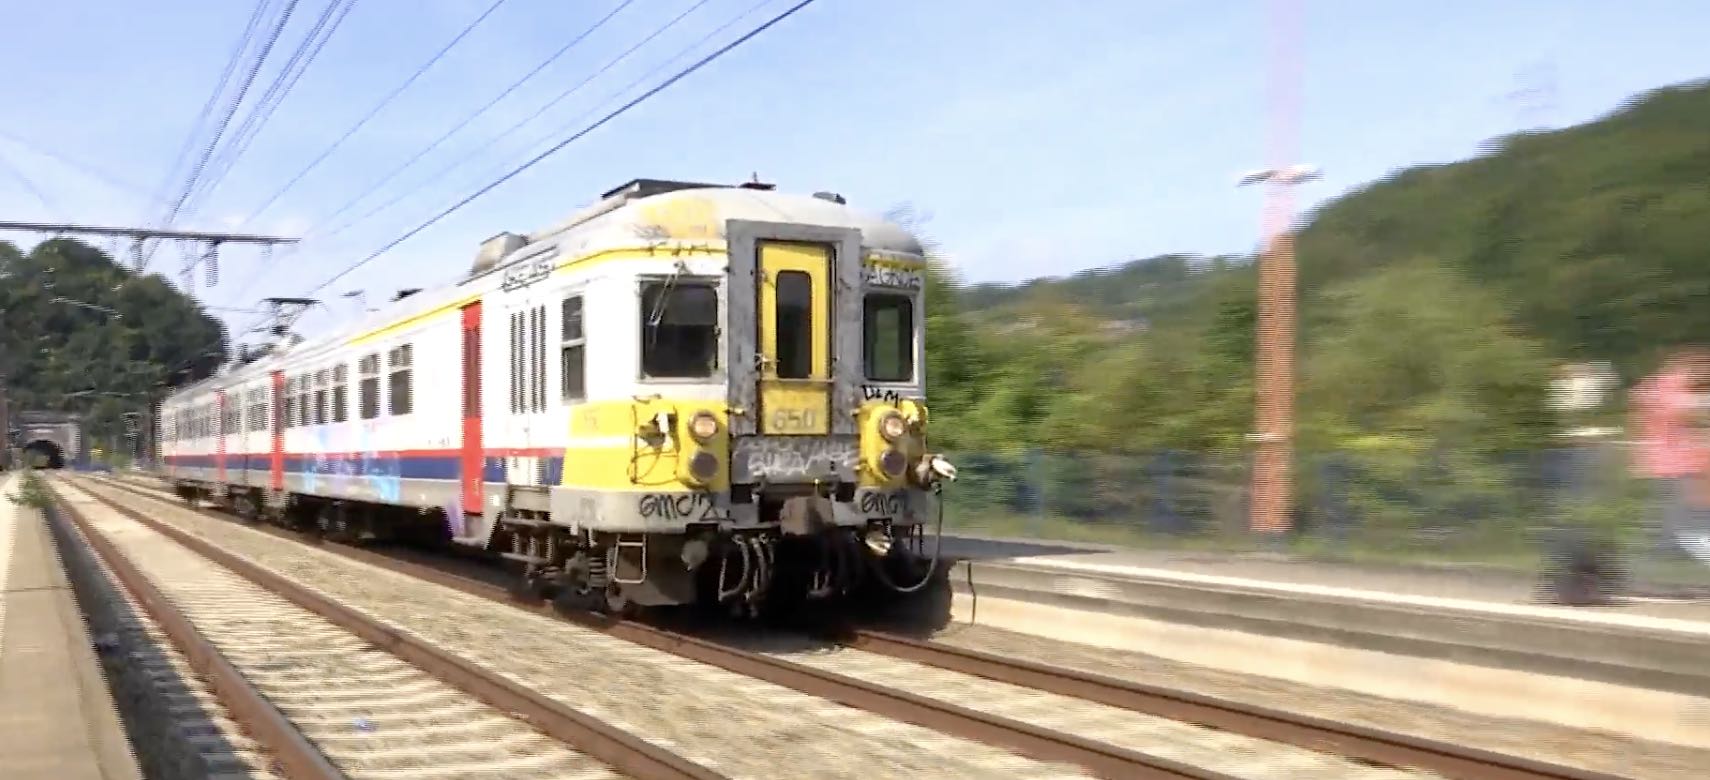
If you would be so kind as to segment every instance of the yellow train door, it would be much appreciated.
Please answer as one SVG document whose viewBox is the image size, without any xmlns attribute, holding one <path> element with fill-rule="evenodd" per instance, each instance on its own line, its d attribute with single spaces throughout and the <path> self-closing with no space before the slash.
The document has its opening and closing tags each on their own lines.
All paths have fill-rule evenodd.
<svg viewBox="0 0 1710 780">
<path fill-rule="evenodd" d="M 832 356 L 832 264 L 836 255 L 830 244 L 765 240 L 758 242 L 757 294 L 758 352 L 757 368 L 758 402 L 758 426 L 760 435 L 823 436 L 832 433 L 833 397 Z"/>
</svg>

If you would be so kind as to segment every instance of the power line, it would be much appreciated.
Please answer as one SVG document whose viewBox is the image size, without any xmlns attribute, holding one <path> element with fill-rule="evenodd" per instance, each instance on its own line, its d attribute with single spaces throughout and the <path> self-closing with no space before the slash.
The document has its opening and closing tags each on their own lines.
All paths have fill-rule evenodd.
<svg viewBox="0 0 1710 780">
<path fill-rule="evenodd" d="M 494 106 L 559 59 L 635 1 L 625 0 L 619 5 L 486 103 L 466 116 L 424 148 L 353 198 L 334 210 L 319 222 L 325 224 L 389 182 Z M 316 229 L 312 228 L 305 235 L 314 233 Z"/>
<path fill-rule="evenodd" d="M 160 192 L 151 199 L 165 205 L 169 197 L 168 187 L 177 177 L 214 112 L 221 96 L 240 66 L 244 55 L 253 41 L 256 32 L 271 0 L 257 0 L 244 29 L 232 51 L 218 81 L 198 114 L 165 177 L 160 187 Z"/>
<path fill-rule="evenodd" d="M 716 60 L 811 4 L 815 0 L 803 0 L 798 3 L 679 71 L 673 76 L 611 112 L 599 120 L 515 168 L 481 189 L 442 211 L 380 249 L 347 267 L 310 290 L 307 294 L 312 295 L 382 255 L 399 244 L 565 147 Z M 770 0 L 763 0 L 737 16 L 647 74 L 644 79 L 702 45 L 713 37 L 766 4 Z M 261 320 L 241 330 L 227 331 L 221 337 L 250 332 L 266 320 Z M 620 95 L 632 88 L 633 84 L 615 94 Z M 187 362 L 172 370 L 181 370 L 191 362 Z M 217 347 L 219 342 L 213 342 L 207 348 Z M 249 281 L 255 281 L 259 275 Z"/>
<path fill-rule="evenodd" d="M 346 141 L 406 90 L 508 0 L 496 0 L 491 5 L 429 59 L 421 65 L 405 80 L 384 97 L 364 116 L 348 129 L 304 168 L 292 177 L 280 188 L 271 195 L 244 220 L 245 224 L 262 214 L 299 181 L 317 167 Z"/>
<path fill-rule="evenodd" d="M 0 155 L 0 169 L 8 173 L 19 181 L 49 213 L 63 216 L 65 214 L 23 170 L 8 160 L 4 155 Z"/>
<path fill-rule="evenodd" d="M 158 204 L 164 204 L 164 200 L 146 193 L 145 188 L 134 183 L 124 181 L 102 171 L 91 165 L 52 151 L 0 128 L 0 137 L 12 142 L 35 154 L 48 158 L 103 182 L 113 188 Z"/>
<path fill-rule="evenodd" d="M 583 88 L 659 36 L 673 28 L 685 18 L 711 0 L 700 0 L 606 63 L 586 78 L 557 95 L 530 114 L 489 140 L 488 148 L 514 133 Z M 413 189 L 406 189 L 387 201 L 338 227 L 316 236 L 323 239 L 333 236 L 391 207 L 415 192 Z M 459 158 L 427 178 L 426 181 L 439 181 L 449 172 L 456 169 L 486 150 L 485 148 Z M 731 24 L 728 23 L 696 42 L 696 47 Z M 372 187 L 350 202 L 354 204 L 374 191 Z"/>
<path fill-rule="evenodd" d="M 568 132 L 588 118 L 597 115 L 600 110 L 649 81 L 656 75 L 698 50 L 709 41 L 715 39 L 726 30 L 747 18 L 756 11 L 772 2 L 772 0 L 761 0 L 704 35 L 694 42 L 682 48 L 675 54 L 659 63 L 623 87 L 612 92 L 606 97 L 562 126 L 539 136 L 523 148 L 537 148 L 543 143 L 551 143 L 557 136 Z M 482 179 L 502 173 L 505 169 L 505 165 L 500 165 L 483 174 Z M 454 165 L 440 171 L 436 179 L 458 166 Z"/>
<path fill-rule="evenodd" d="M 747 33 L 716 50 L 588 126 L 539 154 L 432 217 L 311 289 L 308 294 L 313 294 L 375 259 L 459 209 L 489 192 L 571 144 L 721 57 L 816 1 L 802 0 Z"/>
<path fill-rule="evenodd" d="M 266 40 L 251 64 L 237 92 L 226 107 L 213 135 L 205 145 L 187 180 L 170 206 L 165 217 L 161 222 L 163 227 L 170 224 L 174 220 L 202 174 L 217 145 L 224 134 L 243 99 L 256 78 L 264 62 L 281 35 L 296 5 L 299 0 L 286 0 L 286 4 L 279 18 L 273 25 Z M 151 249 L 149 259 L 154 254 Z"/>
<path fill-rule="evenodd" d="M 227 145 L 224 153 L 215 164 L 215 173 L 204 178 L 203 185 L 193 198 L 200 201 L 215 190 L 247 150 L 255 137 L 267 123 L 340 26 L 355 4 L 357 0 L 331 0 L 267 89 L 254 105 Z"/>
</svg>

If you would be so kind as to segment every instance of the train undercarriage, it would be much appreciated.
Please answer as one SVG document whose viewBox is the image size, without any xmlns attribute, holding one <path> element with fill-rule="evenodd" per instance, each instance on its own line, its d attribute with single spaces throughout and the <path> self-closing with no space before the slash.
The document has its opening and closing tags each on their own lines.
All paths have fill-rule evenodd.
<svg viewBox="0 0 1710 780">
<path fill-rule="evenodd" d="M 763 502 L 760 523 L 740 528 L 717 523 L 689 524 L 681 534 L 635 534 L 576 531 L 527 516 L 506 517 L 500 530 L 506 550 L 499 554 L 519 566 L 518 594 L 546 599 L 566 608 L 626 615 L 641 608 L 689 605 L 745 617 L 788 613 L 811 604 L 836 608 L 897 602 L 936 585 L 948 587 L 944 569 L 931 555 L 925 525 L 875 520 L 860 526 L 836 525 L 829 497 L 801 496 Z"/>
<path fill-rule="evenodd" d="M 934 557 L 935 542 L 925 524 L 872 520 L 861 526 L 834 525 L 828 497 L 802 496 L 765 503 L 760 523 L 739 528 L 715 523 L 690 524 L 682 534 L 629 534 L 577 530 L 547 521 L 545 514 L 521 510 L 505 513 L 486 551 L 513 571 L 512 591 L 520 600 L 546 599 L 563 611 L 631 615 L 650 609 L 684 607 L 748 618 L 795 614 L 808 609 L 858 613 L 923 608 L 939 626 L 948 618 L 948 565 Z M 205 500 L 250 522 L 267 522 L 350 544 L 396 543 L 450 547 L 440 511 L 296 496 L 287 501 L 266 491 L 178 484 L 175 492 L 188 501 Z"/>
</svg>

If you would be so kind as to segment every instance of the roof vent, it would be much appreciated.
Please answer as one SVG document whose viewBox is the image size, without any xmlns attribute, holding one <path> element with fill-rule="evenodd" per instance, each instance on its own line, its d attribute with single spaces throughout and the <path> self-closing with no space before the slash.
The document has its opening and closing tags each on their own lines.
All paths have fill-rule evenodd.
<svg viewBox="0 0 1710 780">
<path fill-rule="evenodd" d="M 819 199 L 835 203 L 841 205 L 846 205 L 847 201 L 841 194 L 823 191 L 813 193 L 813 197 Z"/>
<path fill-rule="evenodd" d="M 771 183 L 764 183 L 760 181 L 757 172 L 751 175 L 751 180 L 738 185 L 739 188 L 762 191 L 770 191 L 775 190 L 776 185 Z"/>
<path fill-rule="evenodd" d="M 527 243 L 525 237 L 503 231 L 482 243 L 471 269 L 471 276 L 479 275 L 495 267 L 501 260 Z"/>
<path fill-rule="evenodd" d="M 406 288 L 398 291 L 397 292 L 392 299 L 392 302 L 396 302 L 420 292 L 422 288 Z"/>
</svg>

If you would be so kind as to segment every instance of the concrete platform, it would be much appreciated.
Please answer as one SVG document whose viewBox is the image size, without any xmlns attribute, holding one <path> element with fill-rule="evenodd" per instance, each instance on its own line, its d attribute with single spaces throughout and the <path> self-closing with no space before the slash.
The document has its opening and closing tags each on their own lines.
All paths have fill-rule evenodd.
<svg viewBox="0 0 1710 780">
<path fill-rule="evenodd" d="M 1087 644 L 1126 650 L 1238 672 L 1460 708 L 1487 715 L 1549 721 L 1710 748 L 1710 603 L 1631 603 L 1609 608 L 1573 608 L 1533 604 L 1530 580 L 1500 572 L 1378 568 L 1211 554 L 1102 548 L 1086 545 L 960 537 L 946 539 L 945 552 L 963 560 L 952 573 L 956 620 Z"/>
<path fill-rule="evenodd" d="M 12 780 L 138 780 L 142 777 L 42 512 L 9 500 L 22 483 L 18 473 L 0 474 L 0 612 L 0 777 Z"/>
</svg>

